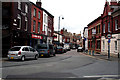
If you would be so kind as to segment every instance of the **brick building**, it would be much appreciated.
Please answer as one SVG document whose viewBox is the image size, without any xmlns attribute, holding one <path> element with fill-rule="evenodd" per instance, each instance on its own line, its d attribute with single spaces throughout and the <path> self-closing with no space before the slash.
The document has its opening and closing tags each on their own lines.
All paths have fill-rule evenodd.
<svg viewBox="0 0 120 80">
<path fill-rule="evenodd" d="M 19 45 L 30 45 L 30 36 L 29 38 L 31 29 L 30 27 L 31 23 L 30 19 L 31 21 L 31 4 L 28 2 L 20 2 L 20 0 L 17 1 L 19 2 L 2 2 L 2 50 L 3 56 L 6 56 L 7 54 L 8 49 L 9 49 L 13 46 L 17 45 L 21 46 Z"/>
</svg>

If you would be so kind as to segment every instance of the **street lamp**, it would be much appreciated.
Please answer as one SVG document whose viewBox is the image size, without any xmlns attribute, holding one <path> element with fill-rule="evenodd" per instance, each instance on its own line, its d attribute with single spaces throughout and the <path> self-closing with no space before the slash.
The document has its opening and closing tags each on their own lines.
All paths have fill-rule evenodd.
<svg viewBox="0 0 120 80">
<path fill-rule="evenodd" d="M 60 43 L 59 39 L 59 35 L 60 27 L 60 18 L 63 19 L 65 18 L 63 16 L 59 16 L 58 23 L 58 40 Z"/>
</svg>

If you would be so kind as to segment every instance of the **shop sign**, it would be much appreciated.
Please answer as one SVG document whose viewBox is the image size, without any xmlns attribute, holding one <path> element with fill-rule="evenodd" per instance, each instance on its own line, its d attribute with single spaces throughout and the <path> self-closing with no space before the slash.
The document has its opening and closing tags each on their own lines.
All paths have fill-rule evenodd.
<svg viewBox="0 0 120 80">
<path fill-rule="evenodd" d="M 43 39 L 43 37 L 41 36 L 32 34 L 32 38 L 39 39 Z"/>
</svg>

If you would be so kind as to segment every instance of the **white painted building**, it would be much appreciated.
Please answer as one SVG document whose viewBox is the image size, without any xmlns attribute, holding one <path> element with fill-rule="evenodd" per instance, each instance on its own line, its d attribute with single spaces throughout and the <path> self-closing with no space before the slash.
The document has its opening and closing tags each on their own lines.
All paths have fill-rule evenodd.
<svg viewBox="0 0 120 80">
<path fill-rule="evenodd" d="M 88 27 L 85 27 L 83 33 L 83 37 L 85 42 L 84 46 L 85 50 L 88 50 Z"/>
<path fill-rule="evenodd" d="M 45 35 L 47 35 L 48 27 L 48 17 L 47 12 L 46 14 L 44 10 L 43 13 L 43 27 L 42 31 L 43 31 Z"/>
</svg>

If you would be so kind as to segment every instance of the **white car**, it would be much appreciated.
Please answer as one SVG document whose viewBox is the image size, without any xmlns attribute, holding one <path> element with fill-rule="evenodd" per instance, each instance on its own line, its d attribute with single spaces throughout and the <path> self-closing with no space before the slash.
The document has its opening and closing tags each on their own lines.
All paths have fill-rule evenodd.
<svg viewBox="0 0 120 80">
<path fill-rule="evenodd" d="M 77 52 L 83 52 L 83 48 L 82 47 L 78 47 Z"/>
<path fill-rule="evenodd" d="M 38 59 L 39 54 L 38 53 L 35 49 L 29 46 L 15 46 L 11 48 L 8 52 L 8 59 L 19 59 L 23 61 L 26 59 L 35 58 L 33 59 Z"/>
</svg>

